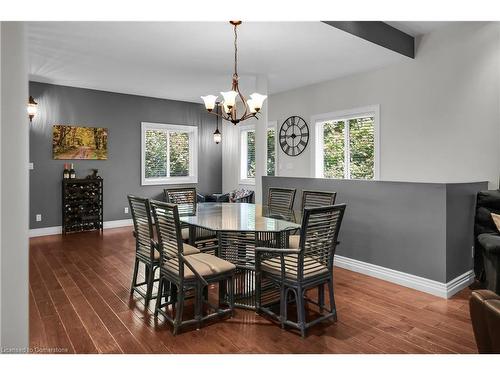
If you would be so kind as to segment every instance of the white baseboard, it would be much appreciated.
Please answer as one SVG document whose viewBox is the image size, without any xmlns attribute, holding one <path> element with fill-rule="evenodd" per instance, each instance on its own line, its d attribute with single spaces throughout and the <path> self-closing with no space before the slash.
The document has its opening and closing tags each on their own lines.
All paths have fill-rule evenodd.
<svg viewBox="0 0 500 375">
<path fill-rule="evenodd" d="M 449 298 L 472 283 L 475 276 L 472 270 L 468 271 L 447 283 L 443 283 L 406 273 L 387 268 L 338 255 L 335 255 L 334 264 L 339 267 L 388 281 L 400 285 L 438 296 L 444 298 Z"/>
<path fill-rule="evenodd" d="M 446 284 L 446 298 L 449 298 L 471 284 L 475 281 L 475 274 L 473 270 L 471 270 L 457 277 Z"/>
<path fill-rule="evenodd" d="M 49 227 L 33 229 L 29 229 L 29 237 L 35 237 L 51 235 L 60 234 L 62 233 L 62 226 L 55 226 L 53 227 Z M 106 229 L 115 228 L 133 225 L 132 219 L 125 219 L 121 220 L 105 221 L 103 224 L 103 228 Z"/>
<path fill-rule="evenodd" d="M 131 219 L 122 219 L 124 220 L 105 221 L 103 224 L 103 228 L 106 229 L 111 228 L 115 228 L 127 226 L 132 226 L 133 224 L 133 220 Z"/>
<path fill-rule="evenodd" d="M 50 227 L 31 229 L 29 231 L 29 237 L 36 237 L 50 235 L 61 234 L 62 232 L 62 227 L 60 226 L 53 226 L 55 227 Z"/>
</svg>

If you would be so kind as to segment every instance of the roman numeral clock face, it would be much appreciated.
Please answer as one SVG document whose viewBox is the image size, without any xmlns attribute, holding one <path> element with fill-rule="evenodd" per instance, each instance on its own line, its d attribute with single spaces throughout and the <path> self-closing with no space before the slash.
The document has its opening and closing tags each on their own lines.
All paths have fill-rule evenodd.
<svg viewBox="0 0 500 375">
<path fill-rule="evenodd" d="M 284 121 L 280 129 L 279 138 L 280 147 L 288 156 L 297 156 L 301 154 L 307 146 L 309 138 L 309 129 L 305 120 L 298 116 L 292 116 Z"/>
</svg>

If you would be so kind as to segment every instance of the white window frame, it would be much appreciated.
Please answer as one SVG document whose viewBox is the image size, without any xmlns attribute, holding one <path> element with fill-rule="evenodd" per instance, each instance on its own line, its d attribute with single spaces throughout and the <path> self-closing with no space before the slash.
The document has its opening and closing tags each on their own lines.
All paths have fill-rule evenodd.
<svg viewBox="0 0 500 375">
<path fill-rule="evenodd" d="M 274 170 L 275 168 L 275 175 L 273 176 L 278 176 L 278 154 L 279 156 L 278 147 L 278 136 L 277 121 L 269 121 L 268 124 L 266 131 L 266 137 L 265 158 L 265 168 L 264 170 L 267 176 L 267 161 L 268 157 L 267 152 L 267 132 L 270 128 L 275 130 L 275 165 Z"/>
<path fill-rule="evenodd" d="M 324 152 L 323 127 L 325 122 L 343 120 L 347 118 L 360 117 L 374 117 L 374 176 L 373 180 L 379 180 L 380 176 L 380 105 L 369 106 L 356 108 L 315 115 L 311 117 L 311 121 L 313 133 L 312 136 L 314 142 L 312 142 L 313 147 L 311 161 L 311 173 L 313 178 L 324 178 Z M 349 157 L 349 132 L 345 131 L 345 160 L 347 161 Z M 347 167 L 347 175 L 346 179 L 350 179 L 349 173 L 351 173 Z"/>
<path fill-rule="evenodd" d="M 168 124 L 141 122 L 141 180 L 143 186 L 148 185 L 181 184 L 189 184 L 198 182 L 198 128 L 195 126 Z M 145 162 L 146 146 L 145 148 L 146 134 L 146 130 L 173 131 L 180 131 L 189 133 L 189 176 L 164 177 L 154 178 L 145 178 Z M 169 158 L 170 156 L 169 152 L 167 152 L 167 175 L 169 175 L 170 162 Z M 168 146 L 169 137 L 167 137 L 167 148 Z"/>
<path fill-rule="evenodd" d="M 238 151 L 239 159 L 239 169 L 238 173 L 239 179 L 239 184 L 244 185 L 255 185 L 255 178 L 247 178 L 247 161 L 246 157 L 247 155 L 247 148 L 246 137 L 244 141 L 242 136 L 244 132 L 252 131 L 256 131 L 255 124 L 249 124 L 247 125 L 240 125 L 238 136 L 238 141 L 239 147 Z"/>
</svg>

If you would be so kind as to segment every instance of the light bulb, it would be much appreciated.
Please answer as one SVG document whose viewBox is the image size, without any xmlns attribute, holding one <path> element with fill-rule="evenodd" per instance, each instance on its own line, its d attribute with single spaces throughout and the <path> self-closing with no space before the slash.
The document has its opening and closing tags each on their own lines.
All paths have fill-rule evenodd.
<svg viewBox="0 0 500 375">
<path fill-rule="evenodd" d="M 213 133 L 214 141 L 217 145 L 218 144 L 221 142 L 222 137 L 220 132 L 217 127 L 215 132 Z"/>
<path fill-rule="evenodd" d="M 253 114 L 257 112 L 257 109 L 255 108 L 255 104 L 254 100 L 250 99 L 248 99 L 247 102 L 248 107 L 251 113 L 253 113 Z"/>
<path fill-rule="evenodd" d="M 224 101 L 222 104 L 223 105 L 223 109 L 226 114 L 229 114 L 231 110 L 226 104 Z"/>
<path fill-rule="evenodd" d="M 254 93 L 250 95 L 250 99 L 251 98 L 253 104 L 256 111 L 257 113 L 262 107 L 263 103 L 267 97 L 266 95 L 262 95 L 257 93 Z"/>
<path fill-rule="evenodd" d="M 217 96 L 213 95 L 209 95 L 205 96 L 201 96 L 201 97 L 203 100 L 206 108 L 210 113 L 215 107 Z"/>
<path fill-rule="evenodd" d="M 27 111 L 29 118 L 30 122 L 31 122 L 33 118 L 37 113 L 38 104 L 37 103 L 31 95 L 29 98 L 29 101 L 27 107 Z"/>
<path fill-rule="evenodd" d="M 226 92 L 221 92 L 222 95 L 224 99 L 224 102 L 227 106 L 230 109 L 235 106 L 236 97 L 238 94 L 238 92 L 234 91 L 230 91 Z"/>
</svg>

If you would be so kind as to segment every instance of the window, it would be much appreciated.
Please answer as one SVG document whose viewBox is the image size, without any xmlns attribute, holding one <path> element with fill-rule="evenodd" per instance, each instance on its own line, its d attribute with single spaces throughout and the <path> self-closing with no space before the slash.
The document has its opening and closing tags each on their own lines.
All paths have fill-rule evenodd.
<svg viewBox="0 0 500 375">
<path fill-rule="evenodd" d="M 276 164 L 277 166 L 276 159 L 276 122 L 272 122 L 268 124 L 267 135 L 267 151 L 266 170 L 268 176 L 276 176 Z"/>
<path fill-rule="evenodd" d="M 142 185 L 176 184 L 181 183 L 197 183 L 197 127 L 176 125 L 149 123 L 141 123 L 142 143 Z"/>
<path fill-rule="evenodd" d="M 370 180 L 378 178 L 378 106 L 317 116 L 314 118 L 316 139 L 315 166 L 316 177 L 327 178 L 352 179 L 366 179 Z"/>
<path fill-rule="evenodd" d="M 255 146 L 256 142 L 255 137 L 255 130 L 253 126 L 241 126 L 240 131 L 240 184 L 255 184 L 256 161 L 255 158 Z"/>
</svg>

